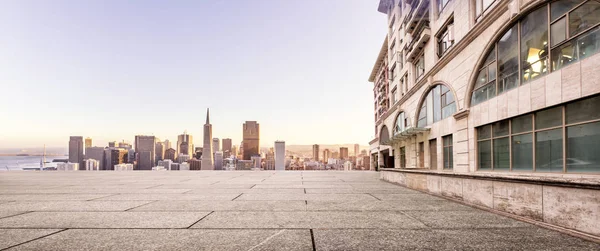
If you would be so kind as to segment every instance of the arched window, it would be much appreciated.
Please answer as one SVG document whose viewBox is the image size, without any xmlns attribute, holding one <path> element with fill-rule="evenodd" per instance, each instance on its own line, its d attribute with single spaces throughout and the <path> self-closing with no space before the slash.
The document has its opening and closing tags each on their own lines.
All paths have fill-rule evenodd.
<svg viewBox="0 0 600 251">
<path fill-rule="evenodd" d="M 381 128 L 379 140 L 381 145 L 387 144 L 390 138 L 389 133 L 389 131 L 386 125 L 385 125 Z"/>
<path fill-rule="evenodd" d="M 394 135 L 396 135 L 402 132 L 407 129 L 410 125 L 408 118 L 405 114 L 404 112 L 400 112 L 397 117 L 395 122 L 394 131 Z"/>
<path fill-rule="evenodd" d="M 493 45 L 480 68 L 471 97 L 471 105 L 478 104 L 515 87 L 525 84 L 550 72 L 587 57 L 600 51 L 600 0 L 560 0 L 545 4 L 532 11 L 511 25 Z"/>
<path fill-rule="evenodd" d="M 446 118 L 452 115 L 456 112 L 456 105 L 455 100 L 451 91 L 444 85 L 436 85 L 429 91 L 424 100 L 419 111 L 417 126 L 420 127 L 424 127 Z"/>
</svg>

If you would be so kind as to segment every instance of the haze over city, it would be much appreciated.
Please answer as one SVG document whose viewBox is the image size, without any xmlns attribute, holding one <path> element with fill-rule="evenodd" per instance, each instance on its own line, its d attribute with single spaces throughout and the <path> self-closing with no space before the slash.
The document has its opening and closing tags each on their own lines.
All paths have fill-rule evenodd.
<svg viewBox="0 0 600 251">
<path fill-rule="evenodd" d="M 385 33 L 386 18 L 373 11 L 370 1 L 274 1 L 239 1 L 233 9 L 229 1 L 178 1 L 177 6 L 165 1 L 51 1 L 5 1 L 0 12 L 0 28 L 12 36 L 3 37 L 0 52 L 4 59 L 0 64 L 4 70 L 0 77 L 4 94 L 0 102 L 0 115 L 6 119 L 0 126 L 0 148 L 23 147 L 66 147 L 68 136 L 79 135 L 93 138 L 95 145 L 105 145 L 111 141 L 133 141 L 134 135 L 153 135 L 162 139 L 172 139 L 185 131 L 196 136 L 195 143 L 200 144 L 205 109 L 210 107 L 215 137 L 231 138 L 239 145 L 244 121 L 255 120 L 261 124 L 261 146 L 271 146 L 275 140 L 284 140 L 289 144 L 367 144 L 375 135 L 372 123 L 373 99 L 368 93 L 374 88 L 365 80 Z"/>
</svg>

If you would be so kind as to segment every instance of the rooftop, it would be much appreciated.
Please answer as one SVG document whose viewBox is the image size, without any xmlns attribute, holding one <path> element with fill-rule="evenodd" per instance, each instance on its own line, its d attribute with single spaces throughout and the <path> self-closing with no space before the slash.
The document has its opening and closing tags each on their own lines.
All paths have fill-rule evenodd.
<svg viewBox="0 0 600 251">
<path fill-rule="evenodd" d="M 379 173 L 373 172 L 310 171 L 300 172 L 249 171 L 147 172 L 37 172 L 11 171 L 0 173 L 0 249 L 21 250 L 291 250 L 441 250 L 445 249 L 458 250 L 472 249 L 481 250 L 599 250 L 600 245 L 557 232 L 385 182 L 379 180 Z"/>
</svg>

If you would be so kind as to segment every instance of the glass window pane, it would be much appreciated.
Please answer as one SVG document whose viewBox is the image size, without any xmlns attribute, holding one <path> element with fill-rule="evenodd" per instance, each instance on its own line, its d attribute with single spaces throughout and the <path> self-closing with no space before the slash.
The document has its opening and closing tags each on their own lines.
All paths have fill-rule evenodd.
<svg viewBox="0 0 600 251">
<path fill-rule="evenodd" d="M 533 158 L 532 156 L 533 152 L 532 135 L 530 132 L 529 134 L 525 134 L 512 137 L 512 155 L 513 159 L 512 161 L 513 167 L 512 171 L 533 171 Z"/>
<path fill-rule="evenodd" d="M 487 73 L 486 69 L 482 69 L 479 73 L 475 87 L 476 88 L 478 88 L 486 84 L 487 82 Z"/>
<path fill-rule="evenodd" d="M 552 69 L 557 70 L 569 64 L 577 61 L 578 59 L 577 47 L 573 45 L 574 40 L 570 40 L 572 41 L 567 42 L 559 47 L 552 50 Z"/>
<path fill-rule="evenodd" d="M 585 0 L 562 0 L 558 1 L 552 2 L 551 7 L 551 20 L 554 20 L 567 12 L 577 5 L 583 2 Z"/>
<path fill-rule="evenodd" d="M 496 71 L 497 66 L 495 62 L 491 64 L 488 67 L 488 73 L 489 79 L 490 81 L 495 79 L 496 77 Z"/>
<path fill-rule="evenodd" d="M 532 116 L 530 115 L 525 115 L 512 119 L 512 134 L 513 134 L 530 131 L 532 130 Z"/>
<path fill-rule="evenodd" d="M 579 59 L 583 59 L 599 52 L 600 50 L 600 28 L 598 28 L 581 35 L 577 40 L 577 44 L 579 56 Z"/>
<path fill-rule="evenodd" d="M 505 136 L 509 134 L 509 121 L 507 120 L 503 120 L 505 121 L 500 121 L 493 124 L 493 133 L 494 137 Z"/>
<path fill-rule="evenodd" d="M 554 46 L 558 44 L 566 39 L 566 18 L 562 18 L 562 19 L 551 25 L 551 46 Z"/>
<path fill-rule="evenodd" d="M 440 90 L 441 92 L 440 85 L 439 85 L 437 86 L 436 86 L 431 90 L 433 99 L 433 121 L 434 123 L 440 120 L 441 120 L 441 96 Z"/>
<path fill-rule="evenodd" d="M 523 80 L 528 81 L 543 75 L 547 72 L 548 40 L 548 35 L 547 24 L 548 20 L 547 13 L 547 7 L 544 6 L 527 15 L 521 22 L 521 56 L 523 71 Z"/>
<path fill-rule="evenodd" d="M 452 116 L 455 112 L 456 111 L 456 107 L 455 103 L 453 103 L 443 108 L 442 109 L 442 119 Z"/>
<path fill-rule="evenodd" d="M 536 133 L 536 171 L 543 172 L 563 172 L 563 145 L 562 128 L 560 128 Z"/>
<path fill-rule="evenodd" d="M 515 25 L 510 29 L 502 36 L 498 42 L 498 81 L 504 86 L 504 90 L 507 90 L 517 86 L 518 80 L 518 73 L 519 69 L 518 58 L 518 37 L 517 26 Z"/>
<path fill-rule="evenodd" d="M 562 107 L 556 107 L 549 109 L 545 110 L 535 113 L 535 127 L 536 129 L 540 129 L 558 126 L 562 125 Z"/>
<path fill-rule="evenodd" d="M 493 159 L 494 163 L 493 168 L 495 170 L 509 170 L 510 168 L 509 142 L 509 137 L 504 137 L 506 138 L 494 139 L 493 146 Z"/>
<path fill-rule="evenodd" d="M 496 81 L 491 81 L 486 88 L 487 90 L 487 99 L 488 99 L 492 98 L 496 96 Z"/>
<path fill-rule="evenodd" d="M 568 127 L 567 130 L 567 172 L 600 172 L 600 122 L 592 123 Z"/>
<path fill-rule="evenodd" d="M 486 59 L 483 64 L 484 66 L 484 67 L 488 65 L 490 63 L 494 61 L 495 61 L 496 58 L 494 57 L 496 56 L 495 53 L 495 48 L 491 50 L 487 56 Z"/>
<path fill-rule="evenodd" d="M 491 125 L 487 125 L 485 126 L 484 126 L 477 128 L 477 139 L 479 140 L 483 139 L 487 139 L 491 137 L 491 130 L 492 126 Z"/>
<path fill-rule="evenodd" d="M 471 103 L 471 107 L 472 106 L 476 105 L 486 100 L 487 98 L 487 89 L 485 88 L 481 88 L 479 89 L 474 91 L 472 95 Z"/>
<path fill-rule="evenodd" d="M 491 170 L 491 140 L 487 140 L 487 141 L 478 142 L 478 162 L 479 170 Z"/>
<path fill-rule="evenodd" d="M 571 12 L 569 14 L 569 35 L 573 36 L 599 23 L 600 23 L 600 2 L 592 0 L 593 1 L 588 1 Z"/>
<path fill-rule="evenodd" d="M 579 101 L 573 103 L 567 104 L 566 109 L 566 123 L 569 124 L 591 120 L 600 119 L 600 96 L 590 98 Z"/>
</svg>

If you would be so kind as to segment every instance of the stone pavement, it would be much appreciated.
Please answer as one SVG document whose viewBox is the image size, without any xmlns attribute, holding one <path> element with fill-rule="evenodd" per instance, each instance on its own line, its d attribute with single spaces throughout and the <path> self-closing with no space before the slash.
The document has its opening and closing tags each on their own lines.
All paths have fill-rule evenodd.
<svg viewBox="0 0 600 251">
<path fill-rule="evenodd" d="M 19 250 L 454 250 L 600 250 L 600 245 L 580 239 L 381 181 L 376 172 L 339 172 L 335 171 L 279 172 L 226 171 L 154 172 L 27 172 L 0 172 L 0 249 Z"/>
</svg>

